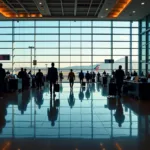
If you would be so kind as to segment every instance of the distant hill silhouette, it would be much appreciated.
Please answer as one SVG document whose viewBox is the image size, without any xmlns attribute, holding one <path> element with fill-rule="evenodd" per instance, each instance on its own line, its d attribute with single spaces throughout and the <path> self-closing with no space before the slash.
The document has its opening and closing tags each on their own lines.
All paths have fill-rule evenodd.
<svg viewBox="0 0 150 150">
<path fill-rule="evenodd" d="M 118 69 L 119 65 L 122 65 L 123 69 L 125 68 L 125 58 L 123 58 L 125 57 L 121 58 L 116 61 L 115 62 L 113 65 L 113 67 L 115 70 Z M 111 68 L 111 64 L 101 63 L 99 63 L 100 67 L 100 70 L 110 70 Z M 65 67 L 60 69 L 65 70 L 70 70 L 71 69 L 76 70 L 80 70 L 81 68 L 80 66 L 74 66 L 70 67 Z M 88 70 L 86 69 L 91 70 L 92 66 L 83 66 L 82 65 L 82 70 Z M 132 66 L 133 70 L 134 69 L 138 68 L 138 63 L 133 63 Z M 94 63 L 93 68 L 97 65 L 99 64 L 95 64 Z M 130 66 L 128 66 L 128 69 L 130 69 Z M 133 62 L 135 62 L 134 59 Z"/>
</svg>

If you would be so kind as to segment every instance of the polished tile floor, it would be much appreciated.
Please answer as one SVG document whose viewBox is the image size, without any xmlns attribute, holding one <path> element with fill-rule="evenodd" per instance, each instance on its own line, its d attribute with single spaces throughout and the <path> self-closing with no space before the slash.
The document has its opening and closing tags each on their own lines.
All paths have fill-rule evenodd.
<svg viewBox="0 0 150 150">
<path fill-rule="evenodd" d="M 42 150 L 53 149 L 69 149 L 80 150 L 84 149 L 115 150 L 124 150 L 128 149 L 137 150 L 149 150 L 150 118 L 150 103 L 147 101 L 138 101 L 129 97 L 117 98 L 119 97 L 112 98 L 108 98 L 107 89 L 106 87 L 102 88 L 100 84 L 91 84 L 85 88 L 81 88 L 79 83 L 75 83 L 73 90 L 70 90 L 69 85 L 70 84 L 64 83 L 60 86 L 60 93 L 56 93 L 56 98 L 50 98 L 49 88 L 46 84 L 43 90 L 39 91 L 35 89 L 27 90 L 22 93 L 15 93 L 6 95 L 4 99 L 0 101 L 0 148 L 5 150 L 4 148 L 13 150 L 36 149 Z"/>
</svg>

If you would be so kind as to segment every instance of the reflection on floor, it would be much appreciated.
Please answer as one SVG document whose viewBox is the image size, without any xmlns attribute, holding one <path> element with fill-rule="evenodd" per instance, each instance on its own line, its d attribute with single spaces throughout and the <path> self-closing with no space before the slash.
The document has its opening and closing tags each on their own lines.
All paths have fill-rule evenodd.
<svg viewBox="0 0 150 150">
<path fill-rule="evenodd" d="M 46 150 L 50 148 L 55 149 L 103 149 L 107 150 L 120 149 L 124 150 L 129 149 L 133 149 L 146 150 L 149 142 L 150 126 L 150 102 L 137 101 L 127 97 L 119 98 L 107 98 L 107 87 L 102 88 L 100 84 L 91 84 L 87 87 L 81 88 L 79 83 L 75 83 L 73 91 L 71 91 L 68 83 L 63 83 L 60 88 L 60 93 L 57 93 L 55 98 L 51 99 L 48 86 L 46 84 L 42 92 L 35 89 L 25 91 L 22 93 L 16 93 L 6 96 L 5 100 L 0 100 L 0 148 L 8 147 L 8 149 L 36 149 Z M 32 144 L 26 144 L 30 142 Z"/>
</svg>

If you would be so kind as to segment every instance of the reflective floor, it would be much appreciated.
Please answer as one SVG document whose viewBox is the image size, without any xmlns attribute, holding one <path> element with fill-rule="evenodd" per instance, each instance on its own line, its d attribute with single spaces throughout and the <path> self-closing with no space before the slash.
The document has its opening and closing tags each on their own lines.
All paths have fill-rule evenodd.
<svg viewBox="0 0 150 150">
<path fill-rule="evenodd" d="M 75 83 L 73 90 L 70 90 L 69 83 L 63 83 L 60 87 L 60 93 L 56 93 L 56 97 L 51 98 L 48 85 L 45 85 L 44 89 L 40 91 L 35 89 L 27 90 L 22 93 L 15 93 L 6 95 L 4 99 L 0 101 L 0 149 L 20 150 L 33 149 L 39 150 L 56 149 L 69 149 L 80 150 L 84 149 L 113 150 L 124 150 L 128 149 L 137 150 L 149 150 L 150 142 L 149 138 L 150 130 L 150 102 L 146 101 L 138 101 L 132 98 L 127 97 L 119 98 L 118 97 L 112 98 L 107 98 L 107 87 L 102 88 L 100 84 L 91 84 L 85 88 L 81 88 L 79 83 Z"/>
</svg>

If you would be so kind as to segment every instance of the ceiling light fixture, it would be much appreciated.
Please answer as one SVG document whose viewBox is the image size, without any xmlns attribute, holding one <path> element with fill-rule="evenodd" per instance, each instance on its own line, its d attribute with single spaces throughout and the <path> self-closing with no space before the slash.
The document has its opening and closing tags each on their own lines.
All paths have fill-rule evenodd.
<svg viewBox="0 0 150 150">
<path fill-rule="evenodd" d="M 40 5 L 42 5 L 42 2 L 39 2 Z"/>
<path fill-rule="evenodd" d="M 106 8 L 106 11 L 108 11 L 108 8 Z"/>
<path fill-rule="evenodd" d="M 133 11 L 134 14 L 136 11 Z"/>
<path fill-rule="evenodd" d="M 114 7 L 112 8 L 107 17 L 110 18 L 117 18 L 125 9 L 130 3 L 132 0 L 117 0 L 117 1 Z"/>
<path fill-rule="evenodd" d="M 146 2 L 142 2 L 141 5 L 144 5 L 145 3 Z"/>
</svg>

